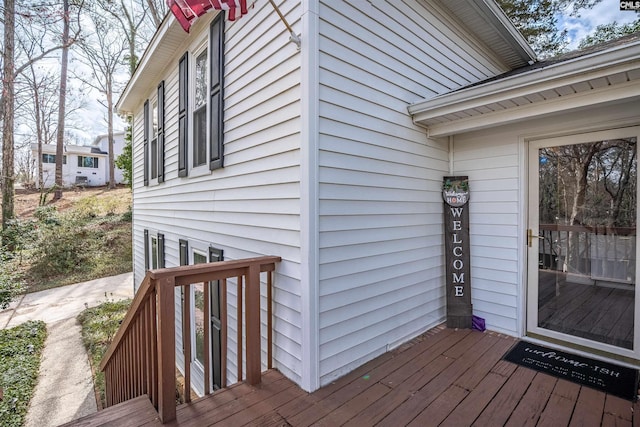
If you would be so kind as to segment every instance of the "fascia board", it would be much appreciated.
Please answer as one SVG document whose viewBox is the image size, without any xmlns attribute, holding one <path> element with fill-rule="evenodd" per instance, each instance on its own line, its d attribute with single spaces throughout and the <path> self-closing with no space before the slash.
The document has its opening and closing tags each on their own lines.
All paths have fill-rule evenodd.
<svg viewBox="0 0 640 427">
<path fill-rule="evenodd" d="M 634 81 L 619 85 L 613 88 L 605 87 L 593 91 L 566 96 L 547 101 L 515 107 L 510 109 L 471 117 L 450 122 L 432 125 L 427 128 L 429 137 L 441 137 L 469 131 L 482 129 L 498 125 L 502 125 L 528 119 L 532 117 L 537 117 L 564 111 L 573 110 L 611 102 L 622 101 L 632 98 L 640 97 L 640 86 Z M 638 112 L 640 113 L 640 103 Z"/>
<path fill-rule="evenodd" d="M 533 63 L 536 59 L 536 54 L 524 37 L 516 28 L 513 23 L 495 1 L 491 0 L 476 0 L 476 4 L 478 4 L 490 13 L 498 21 L 499 25 L 494 25 L 497 31 L 501 33 L 506 40 L 510 40 L 516 43 L 509 43 L 517 50 L 521 51 L 521 54 Z"/>
</svg>

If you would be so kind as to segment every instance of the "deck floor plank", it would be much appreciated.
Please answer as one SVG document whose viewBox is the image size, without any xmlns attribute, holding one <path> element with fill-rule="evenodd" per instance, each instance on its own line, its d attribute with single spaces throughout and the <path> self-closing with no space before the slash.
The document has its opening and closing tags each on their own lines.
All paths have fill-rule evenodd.
<svg viewBox="0 0 640 427">
<path fill-rule="evenodd" d="M 541 415 L 539 422 L 540 425 L 568 425 L 575 407 L 576 400 L 580 390 L 580 385 L 561 379 L 557 381 L 548 403 Z"/>
<path fill-rule="evenodd" d="M 511 375 L 507 376 L 507 380 L 505 384 L 484 409 L 473 425 L 478 426 L 482 426 L 505 425 L 505 424 L 531 383 L 536 374 L 533 370 L 522 367 L 517 367 L 517 369 L 513 369 Z M 514 364 L 508 363 L 509 366 L 515 368 Z"/>
<path fill-rule="evenodd" d="M 469 347 L 469 351 L 463 354 L 439 374 L 432 380 L 399 406 L 391 413 L 387 417 L 381 421 L 380 425 L 394 427 L 398 425 L 405 425 L 410 422 L 427 406 L 449 387 L 462 375 L 466 373 L 473 365 L 495 342 L 493 336 L 489 335 L 482 335 L 480 341 L 473 337 L 470 338 L 476 343 L 473 347 Z"/>
<path fill-rule="evenodd" d="M 632 407 L 630 407 L 629 402 L 619 397 L 611 395 L 606 395 L 605 401 L 603 421 L 603 425 L 621 425 L 630 426 L 632 425 L 633 413 Z"/>
<path fill-rule="evenodd" d="M 371 361 L 313 393 L 307 393 L 275 370 L 264 372 L 261 385 L 253 387 L 240 383 L 178 407 L 176 420 L 164 425 L 173 427 L 228 426 L 294 427 L 309 426 L 345 426 L 349 427 L 390 426 L 485 426 L 504 425 L 521 427 L 530 425 L 551 426 L 640 426 L 640 405 L 599 391 L 522 367 L 502 359 L 503 354 L 518 340 L 497 333 L 450 329 L 440 326 L 402 346 Z M 156 427 L 161 425 L 157 412 L 146 397 L 140 397 L 68 424 L 72 426 L 91 427 L 95 426 Z"/>
<path fill-rule="evenodd" d="M 571 427 L 581 426 L 582 427 L 597 426 L 601 425 L 604 410 L 605 394 L 587 387 L 581 387 L 581 388 L 574 412 L 569 425 Z"/>
<path fill-rule="evenodd" d="M 518 427 L 533 426 L 537 425 L 538 420 L 548 401 L 557 381 L 554 377 L 541 373 L 537 373 L 533 379 L 527 391 L 514 410 L 507 422 L 505 426 L 514 427 Z"/>
<path fill-rule="evenodd" d="M 480 383 L 469 394 L 465 400 L 461 402 L 455 409 L 444 421 L 441 425 L 453 427 L 472 425 L 485 408 L 507 380 L 505 377 L 494 373 L 488 373 Z"/>
</svg>

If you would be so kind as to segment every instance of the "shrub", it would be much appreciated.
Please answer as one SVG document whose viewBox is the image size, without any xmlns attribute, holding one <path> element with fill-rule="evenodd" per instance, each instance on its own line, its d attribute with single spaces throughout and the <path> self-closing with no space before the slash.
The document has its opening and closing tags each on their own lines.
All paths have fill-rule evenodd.
<svg viewBox="0 0 640 427">
<path fill-rule="evenodd" d="M 82 264 L 90 255 L 87 250 L 87 245 L 85 239 L 87 233 L 82 220 L 73 215 L 65 214 L 67 215 L 58 215 L 55 222 L 49 222 L 44 224 L 40 229 L 40 237 L 38 246 L 38 250 L 34 252 L 33 271 L 38 274 L 62 274 L 67 273 L 82 266 Z"/>
<path fill-rule="evenodd" d="M 83 342 L 89 354 L 94 373 L 94 383 L 96 388 L 100 395 L 102 408 L 106 405 L 105 392 L 104 374 L 98 369 L 105 352 L 120 326 L 132 301 L 129 299 L 118 301 L 108 301 L 98 306 L 87 309 L 77 316 L 82 328 L 82 336 Z"/>
<path fill-rule="evenodd" d="M 46 336 L 46 327 L 43 321 L 31 321 L 10 329 L 0 330 L 0 385 L 3 389 L 3 399 L 0 403 L 0 425 L 10 427 L 23 425 L 31 397 L 37 381 L 40 364 L 40 360 Z"/>
</svg>

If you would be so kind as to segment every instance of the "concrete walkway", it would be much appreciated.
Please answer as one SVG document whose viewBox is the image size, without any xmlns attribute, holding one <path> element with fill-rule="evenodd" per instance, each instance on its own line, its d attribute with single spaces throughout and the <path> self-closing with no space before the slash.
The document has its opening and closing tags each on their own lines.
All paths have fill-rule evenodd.
<svg viewBox="0 0 640 427">
<path fill-rule="evenodd" d="M 87 354 L 82 343 L 79 324 L 76 317 L 83 310 L 100 304 L 108 300 L 117 300 L 133 297 L 133 281 L 132 272 L 121 275 L 103 278 L 21 296 L 7 309 L 0 312 L 0 328 L 12 327 L 30 320 L 41 320 L 47 323 L 47 337 L 41 363 L 39 378 L 26 418 L 25 427 L 53 427 L 95 412 L 97 409 L 91 371 Z"/>
</svg>

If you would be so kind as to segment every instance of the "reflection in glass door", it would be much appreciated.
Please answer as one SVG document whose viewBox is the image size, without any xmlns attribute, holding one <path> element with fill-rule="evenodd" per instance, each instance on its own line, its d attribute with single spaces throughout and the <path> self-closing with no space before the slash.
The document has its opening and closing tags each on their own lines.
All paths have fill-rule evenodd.
<svg viewBox="0 0 640 427">
<path fill-rule="evenodd" d="M 529 262 L 529 289 L 528 329 L 543 335 L 612 351 L 611 348 L 634 350 L 634 338 L 636 262 L 637 176 L 637 140 L 636 136 L 620 137 L 615 134 L 592 134 L 593 139 L 577 142 L 575 137 L 543 141 L 531 144 L 530 157 L 531 190 L 530 199 L 530 227 L 528 231 Z"/>
</svg>

